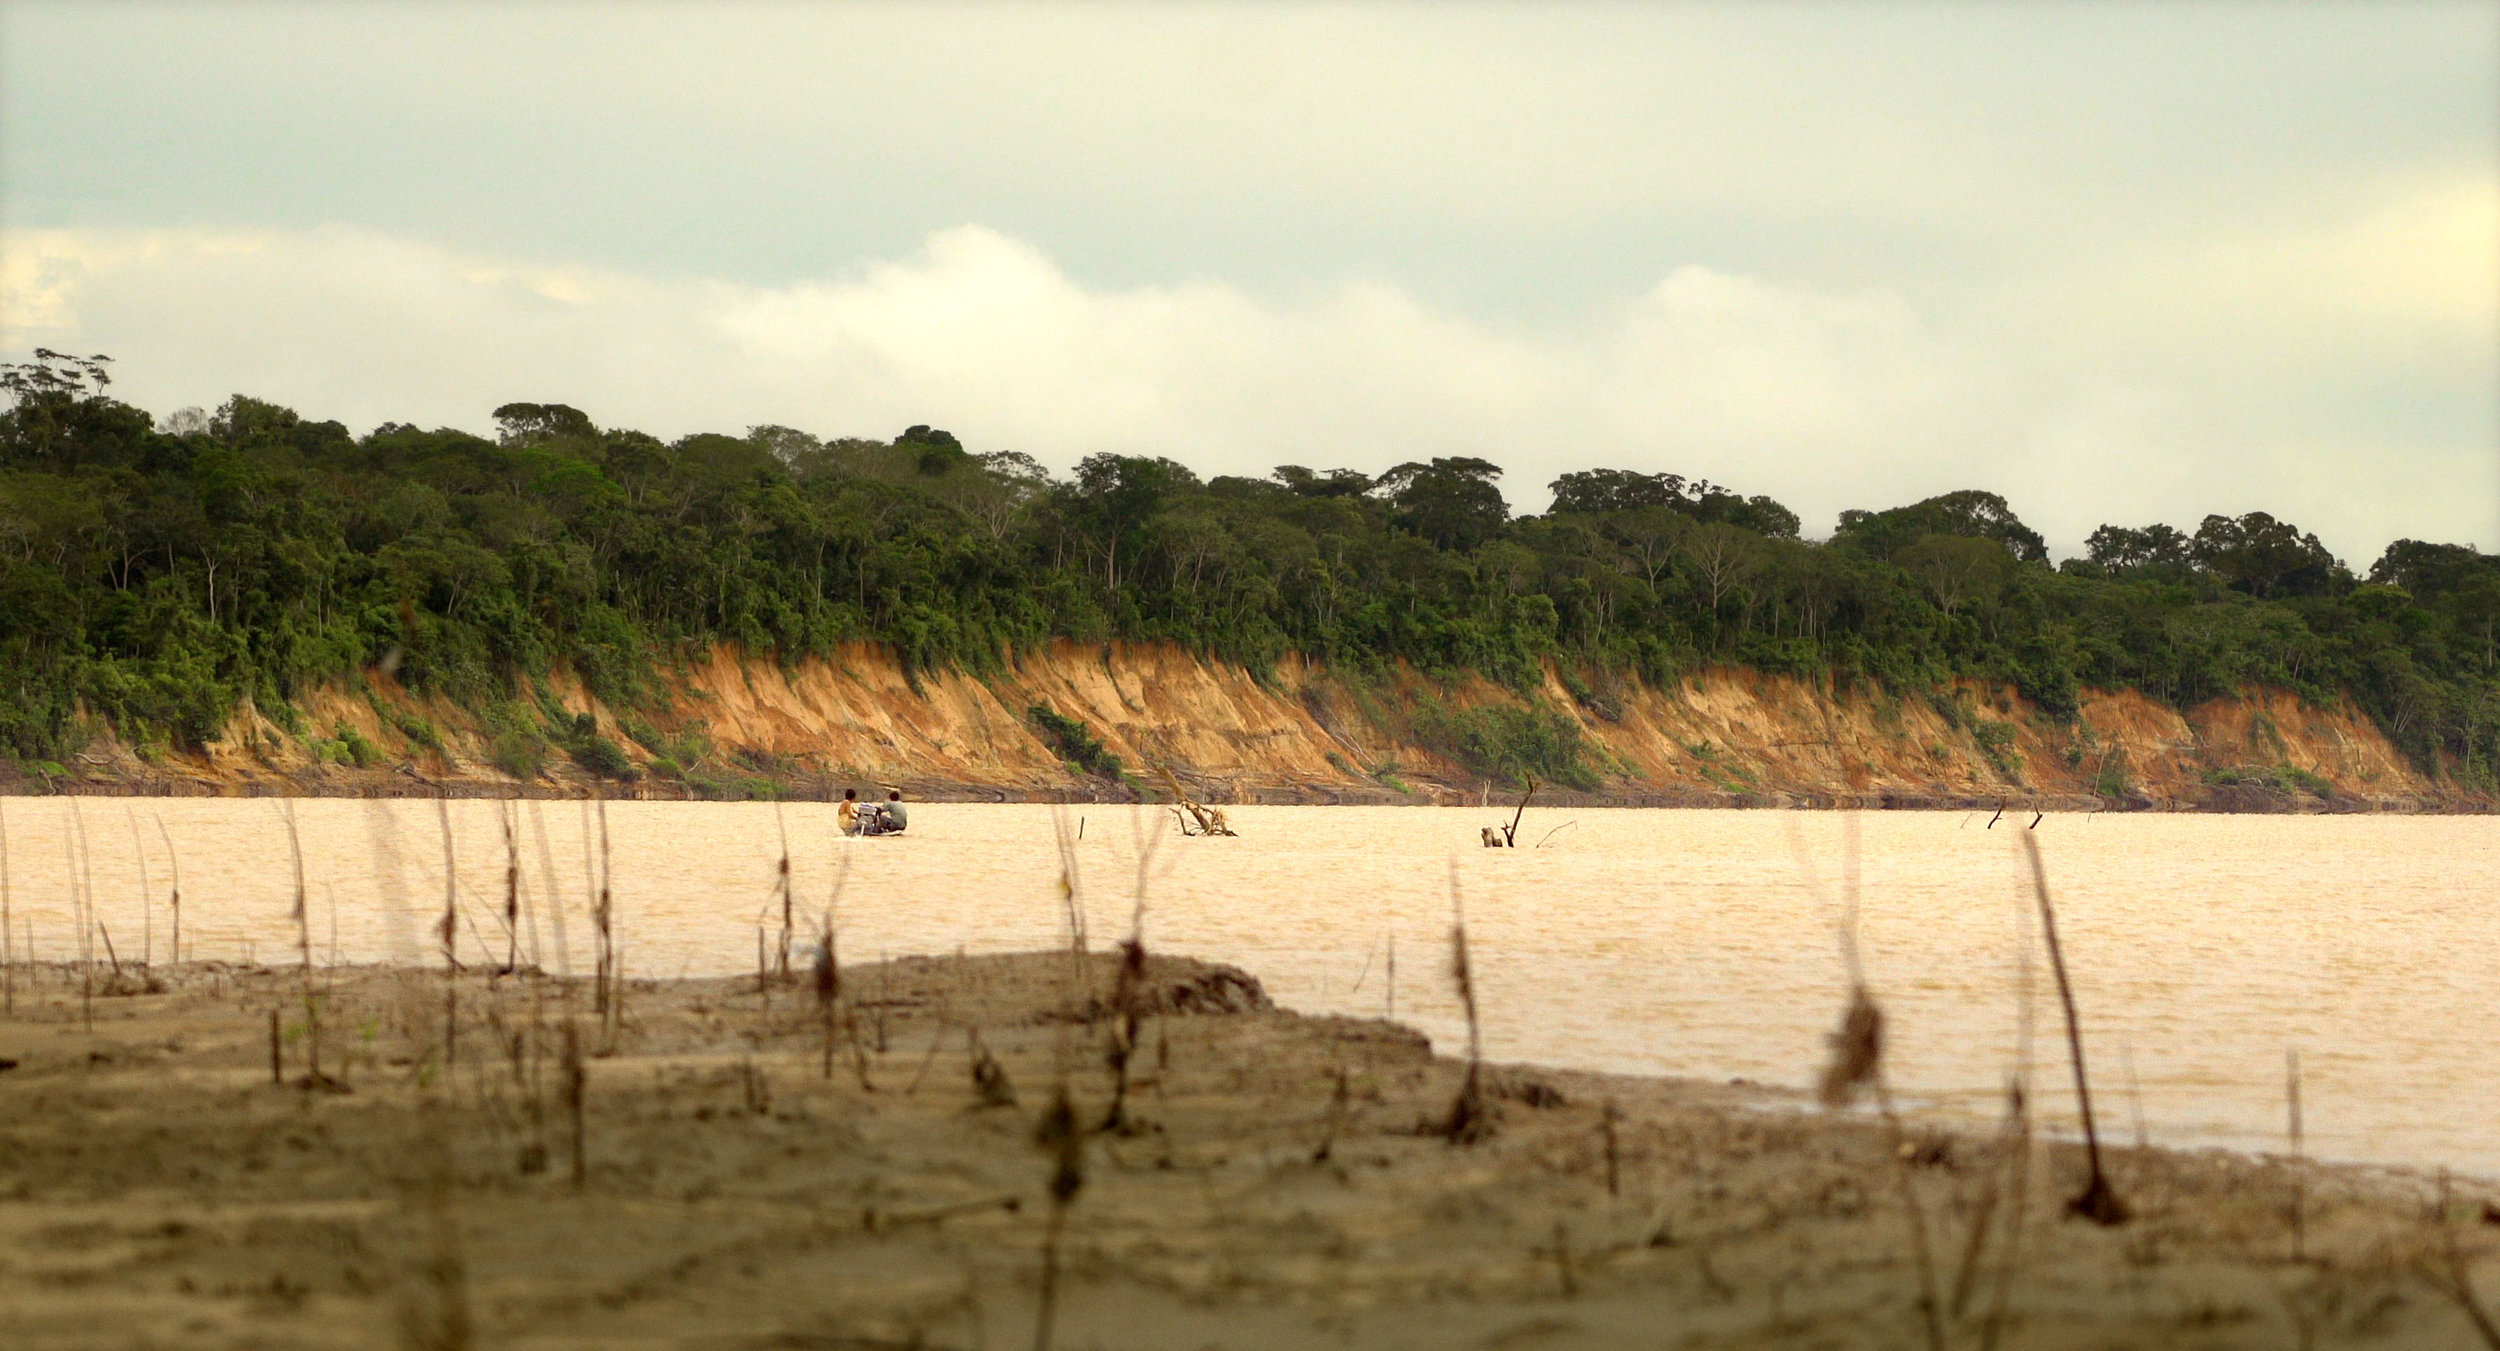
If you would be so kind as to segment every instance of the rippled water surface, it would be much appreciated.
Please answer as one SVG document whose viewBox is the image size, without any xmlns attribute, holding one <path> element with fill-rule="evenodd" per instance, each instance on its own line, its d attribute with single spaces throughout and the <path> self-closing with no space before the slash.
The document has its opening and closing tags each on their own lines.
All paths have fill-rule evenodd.
<svg viewBox="0 0 2500 1351">
<path fill-rule="evenodd" d="M 1930 1112 L 1990 1113 L 2019 1051 L 2027 961 L 2043 1107 L 2072 1114 L 2054 986 L 2038 950 L 2018 816 L 1987 829 L 1985 813 L 1883 813 L 1844 817 L 1759 811 L 1531 810 L 1515 852 L 1475 846 L 1487 809 L 1235 807 L 1241 839 L 1181 840 L 1136 808 L 1067 809 L 1083 917 L 1098 947 L 1126 934 L 1143 879 L 1149 945 L 1243 965 L 1286 1006 L 1316 1012 L 1395 1012 L 1450 1047 L 1462 1037 L 1447 962 L 1454 878 L 1464 902 L 1491 1057 L 1576 1067 L 1809 1084 L 1847 988 L 1836 936 L 1849 857 L 1859 860 L 1863 964 L 1890 1017 L 1895 1085 Z M 2500 1027 L 2500 821 L 2481 818 L 2051 815 L 2032 831 L 2046 858 L 2104 1130 L 2128 1141 L 2141 1121 L 2156 1142 L 2282 1149 L 2286 1048 L 2300 1050 L 2307 1136 L 2316 1154 L 2500 1173 L 2500 1079 L 2488 1059 Z M 772 886 L 785 828 L 803 915 L 836 905 L 845 961 L 893 953 L 1022 950 L 1067 941 L 1052 808 L 921 804 L 906 838 L 843 842 L 824 805 L 613 803 L 606 814 L 625 964 L 639 976 L 751 971 L 758 923 L 779 924 Z M 74 947 L 67 869 L 83 827 L 95 909 L 124 959 L 167 944 L 170 841 L 181 862 L 185 956 L 293 960 L 291 852 L 279 804 L 255 800 L 6 799 L 17 950 L 60 959 Z M 439 959 L 428 927 L 442 912 L 445 849 L 435 802 L 297 801 L 317 960 Z M 514 803 L 526 911 L 519 945 L 551 968 L 587 969 L 587 873 L 599 832 L 586 803 Z M 504 836 L 495 802 L 448 804 L 466 954 L 503 953 Z M 157 903 L 142 910 L 141 857 Z"/>
</svg>

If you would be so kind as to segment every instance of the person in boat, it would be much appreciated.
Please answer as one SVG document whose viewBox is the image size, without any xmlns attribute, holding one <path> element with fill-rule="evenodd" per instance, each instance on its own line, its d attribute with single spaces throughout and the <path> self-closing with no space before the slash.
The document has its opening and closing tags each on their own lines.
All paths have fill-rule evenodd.
<svg viewBox="0 0 2500 1351">
<path fill-rule="evenodd" d="M 874 804 L 863 810 L 863 833 L 874 835 L 900 834 L 908 827 L 908 813 L 902 801 L 899 790 L 889 790 L 887 801 L 881 804 Z"/>
<path fill-rule="evenodd" d="M 855 836 L 861 834 L 863 828 L 860 816 L 861 805 L 857 800 L 856 788 L 845 788 L 842 800 L 837 808 L 837 818 L 840 831 L 844 836 Z"/>
</svg>

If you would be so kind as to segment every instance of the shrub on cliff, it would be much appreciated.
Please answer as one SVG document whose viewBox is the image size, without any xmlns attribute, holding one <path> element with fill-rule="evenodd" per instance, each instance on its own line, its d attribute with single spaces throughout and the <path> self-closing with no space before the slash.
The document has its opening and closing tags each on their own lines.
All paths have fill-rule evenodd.
<svg viewBox="0 0 2500 1351">
<path fill-rule="evenodd" d="M 1506 784 L 1523 784 L 1529 775 L 1560 786 L 1588 790 L 1598 787 L 1598 777 L 1588 763 L 1589 747 L 1577 721 L 1540 703 L 1526 706 L 1503 704 L 1453 710 L 1428 701 L 1414 718 L 1415 735 L 1422 745 L 1461 764 L 1476 775 Z"/>
<path fill-rule="evenodd" d="M 1083 772 L 1114 780 L 1123 779 L 1127 773 L 1123 762 L 1082 722 L 1037 704 L 1028 708 L 1028 716 L 1048 744 L 1052 746 L 1064 761 Z"/>
</svg>

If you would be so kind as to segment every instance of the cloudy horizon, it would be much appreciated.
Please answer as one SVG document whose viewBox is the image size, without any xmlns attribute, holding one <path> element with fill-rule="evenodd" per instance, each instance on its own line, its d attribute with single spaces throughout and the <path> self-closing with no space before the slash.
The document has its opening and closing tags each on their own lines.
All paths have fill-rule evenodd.
<svg viewBox="0 0 2500 1351">
<path fill-rule="evenodd" d="M 1475 454 L 1503 465 L 1514 510 L 1539 510 L 1556 473 L 1596 465 L 1681 473 L 1780 498 L 1823 535 L 1836 514 L 1973 486 L 2000 492 L 2063 555 L 2095 527 L 2268 510 L 2314 532 L 2356 568 L 2400 535 L 2500 547 L 2500 19 L 2490 6 L 1372 8 L 59 6 L 0 4 L 0 346 L 110 352 L 119 395 L 160 415 L 245 392 L 365 431 L 382 420 L 483 429 L 503 401 L 552 401 L 665 436 L 767 423 L 881 438 L 919 421 L 1062 468 L 1095 451 L 1170 455 L 1206 475 Z"/>
</svg>

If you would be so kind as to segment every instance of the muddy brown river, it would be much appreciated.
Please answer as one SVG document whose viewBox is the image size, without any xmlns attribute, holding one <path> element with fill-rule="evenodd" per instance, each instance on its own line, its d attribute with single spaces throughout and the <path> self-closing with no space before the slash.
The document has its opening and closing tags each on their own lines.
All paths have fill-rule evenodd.
<svg viewBox="0 0 2500 1351">
<path fill-rule="evenodd" d="M 1141 891 L 1148 944 L 1241 965 L 1299 1011 L 1397 1015 L 1453 1049 L 1464 1045 L 1448 958 L 1454 887 L 1465 908 L 1489 1057 L 1562 1066 L 1800 1086 L 1811 1083 L 1848 988 L 1838 935 L 1854 856 L 1865 976 L 1889 1016 L 1894 1088 L 1922 1113 L 1990 1116 L 2030 1044 L 2037 1104 L 2053 1123 L 2074 1121 L 2062 1026 L 2018 844 L 2030 817 L 1953 814 L 1531 809 L 1514 852 L 1478 847 L 1487 808 L 1231 808 L 1240 839 L 1182 839 L 1142 809 L 918 804 L 906 837 L 846 842 L 825 805 L 614 803 L 606 808 L 612 888 L 627 973 L 652 976 L 752 971 L 758 926 L 779 928 L 775 880 L 785 832 L 802 927 L 833 908 L 843 957 L 1031 949 L 1069 941 L 1060 836 L 1074 865 L 1079 919 L 1098 948 L 1128 933 Z M 2489 818 L 2128 815 L 2049 815 L 2031 831 L 2046 857 L 2103 1131 L 2120 1141 L 2283 1150 L 2287 1049 L 2300 1053 L 2307 1144 L 2313 1155 L 2500 1175 L 2500 981 L 2500 822 Z M 4 799 L 14 951 L 52 961 L 75 955 L 74 875 L 123 962 L 168 955 L 174 855 L 179 854 L 185 958 L 294 962 L 293 873 L 285 815 L 275 800 Z M 315 961 L 436 961 L 446 870 L 437 803 L 316 799 L 295 802 Z M 510 803 L 523 894 L 520 933 L 506 934 L 504 803 L 448 804 L 464 960 L 519 951 L 550 969 L 589 969 L 587 904 L 600 830 L 584 802 Z"/>
</svg>

